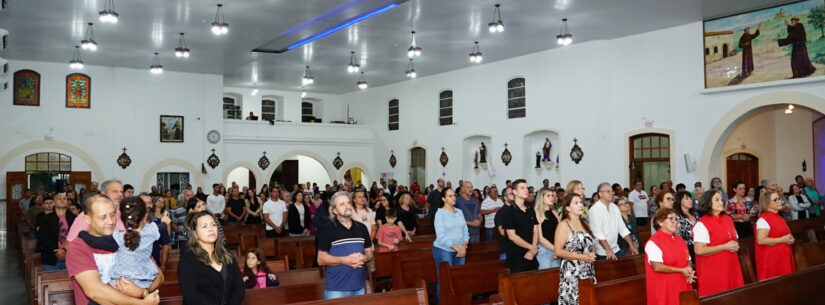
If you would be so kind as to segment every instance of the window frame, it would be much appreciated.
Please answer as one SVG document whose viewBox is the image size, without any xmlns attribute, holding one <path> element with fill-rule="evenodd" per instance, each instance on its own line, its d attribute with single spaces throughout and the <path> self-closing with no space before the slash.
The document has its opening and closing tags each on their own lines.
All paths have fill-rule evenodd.
<svg viewBox="0 0 825 305">
<path fill-rule="evenodd" d="M 278 110 L 277 112 L 278 100 L 274 98 L 272 98 L 266 97 L 261 100 L 261 114 L 260 119 L 263 120 L 267 120 L 266 116 L 271 113 L 266 112 L 263 107 L 269 107 L 264 104 L 268 101 L 272 101 L 271 121 L 275 121 L 277 120 L 277 116 Z"/>
<path fill-rule="evenodd" d="M 400 100 L 397 98 L 393 98 L 388 101 L 388 131 L 400 130 Z M 393 114 L 393 108 L 395 108 L 395 114 Z M 393 121 L 393 115 L 396 118 Z M 393 102 L 395 102 L 395 106 L 393 106 Z"/>
<path fill-rule="evenodd" d="M 519 76 L 511 78 L 507 81 L 507 114 L 507 119 L 526 118 L 526 77 Z M 519 107 L 511 107 L 510 105 L 511 101 L 520 99 L 523 99 L 523 106 Z M 518 90 L 518 88 L 522 90 L 523 95 L 515 97 L 511 97 L 511 91 Z M 519 87 L 511 87 L 511 83 L 520 79 L 523 85 Z M 523 114 L 520 116 L 514 116 L 513 113 L 514 111 L 518 111 L 523 109 Z"/>
<path fill-rule="evenodd" d="M 454 94 L 453 90 L 446 89 L 439 92 L 438 99 L 438 122 L 439 126 L 447 126 L 455 124 L 454 117 Z M 449 106 L 444 106 L 441 104 L 445 101 L 449 101 Z M 449 110 L 449 115 L 443 115 L 444 110 Z M 447 93 L 450 95 L 447 98 L 442 96 Z M 444 120 L 448 120 L 450 121 L 448 123 L 444 123 Z"/>
</svg>

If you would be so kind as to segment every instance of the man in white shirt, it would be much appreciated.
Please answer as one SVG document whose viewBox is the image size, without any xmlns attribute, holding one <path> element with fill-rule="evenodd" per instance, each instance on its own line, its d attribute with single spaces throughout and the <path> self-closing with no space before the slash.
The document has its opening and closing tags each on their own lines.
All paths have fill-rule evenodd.
<svg viewBox="0 0 825 305">
<path fill-rule="evenodd" d="M 620 236 L 626 240 L 630 250 L 630 255 L 638 254 L 638 249 L 635 247 L 629 231 L 625 225 L 620 212 L 617 206 L 611 202 L 613 195 L 610 183 L 604 182 L 598 185 L 598 189 L 599 200 L 590 207 L 589 216 L 590 227 L 597 242 L 595 244 L 595 250 L 598 260 L 610 259 L 615 260 L 619 257 L 628 255 L 619 249 L 618 238 Z"/>
<path fill-rule="evenodd" d="M 226 201 L 224 196 L 219 193 L 220 188 L 220 184 L 215 183 L 217 184 L 213 184 L 213 194 L 208 195 L 206 199 L 207 207 L 207 211 L 211 213 L 220 219 L 221 218 L 226 206 Z"/>
<path fill-rule="evenodd" d="M 488 197 L 482 202 L 481 207 L 481 214 L 484 215 L 485 236 L 487 241 L 493 240 L 493 234 L 495 226 L 495 222 L 494 220 L 497 212 L 501 209 L 504 204 L 502 200 L 498 196 L 497 188 L 494 186 L 488 187 Z"/>
<path fill-rule="evenodd" d="M 270 191 L 270 199 L 264 203 L 262 210 L 263 215 L 263 219 L 266 224 L 266 237 L 275 237 L 284 236 L 285 234 L 284 226 L 287 218 L 287 210 L 286 203 L 280 199 L 280 191 L 277 187 L 273 187 Z"/>
<path fill-rule="evenodd" d="M 644 190 L 642 181 L 636 180 L 634 183 L 634 189 L 629 193 L 628 197 L 628 201 L 632 203 L 633 212 L 636 218 L 637 226 L 645 226 L 648 222 L 648 215 L 649 215 L 647 203 L 649 199 L 648 194 Z"/>
</svg>

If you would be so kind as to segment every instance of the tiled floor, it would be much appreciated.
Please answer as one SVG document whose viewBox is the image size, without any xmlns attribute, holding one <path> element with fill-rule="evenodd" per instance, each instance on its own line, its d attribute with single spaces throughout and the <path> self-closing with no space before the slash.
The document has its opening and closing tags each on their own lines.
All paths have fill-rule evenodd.
<svg viewBox="0 0 825 305">
<path fill-rule="evenodd" d="M 16 241 L 8 235 L 6 230 L 0 231 L 0 304 L 7 305 L 28 304 L 28 297 L 25 291 L 25 281 L 21 270 L 17 245 Z"/>
</svg>

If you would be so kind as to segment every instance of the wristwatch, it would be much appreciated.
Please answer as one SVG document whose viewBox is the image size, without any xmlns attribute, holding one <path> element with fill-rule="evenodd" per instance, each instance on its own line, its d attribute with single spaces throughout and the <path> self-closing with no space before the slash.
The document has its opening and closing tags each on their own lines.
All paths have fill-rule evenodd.
<svg viewBox="0 0 825 305">
<path fill-rule="evenodd" d="M 144 289 L 143 293 L 143 297 L 141 298 L 146 298 L 149 293 L 148 289 Z"/>
</svg>

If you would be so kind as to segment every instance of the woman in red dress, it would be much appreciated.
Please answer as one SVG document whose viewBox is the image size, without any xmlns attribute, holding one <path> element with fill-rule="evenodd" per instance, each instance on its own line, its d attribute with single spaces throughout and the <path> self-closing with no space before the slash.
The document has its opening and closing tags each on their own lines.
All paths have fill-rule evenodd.
<svg viewBox="0 0 825 305">
<path fill-rule="evenodd" d="M 655 214 L 653 220 L 657 231 L 648 241 L 645 247 L 646 264 L 645 265 L 647 300 L 647 305 L 679 305 L 679 292 L 691 290 L 695 277 L 695 273 L 690 263 L 690 255 L 686 244 L 682 238 L 675 234 L 678 228 L 678 221 L 676 211 L 670 208 L 661 208 Z"/>
<path fill-rule="evenodd" d="M 789 229 L 787 224 L 783 217 L 776 213 L 782 209 L 782 203 L 779 195 L 776 191 L 768 190 L 760 196 L 760 211 L 762 211 L 756 224 L 756 237 L 755 254 L 757 274 L 759 281 L 791 273 L 795 271 L 795 263 L 793 253 L 791 246 L 795 240 Z"/>
<path fill-rule="evenodd" d="M 693 228 L 694 247 L 696 256 L 696 270 L 698 278 L 698 292 L 699 296 L 709 295 L 739 287 L 744 285 L 743 278 L 737 252 L 739 250 L 738 237 L 731 217 L 724 213 L 724 204 L 721 193 L 716 190 L 708 190 L 701 196 L 697 210 L 700 218 Z"/>
</svg>

